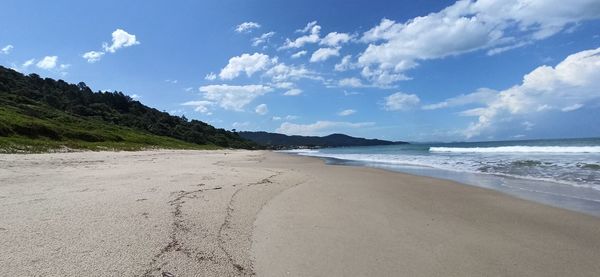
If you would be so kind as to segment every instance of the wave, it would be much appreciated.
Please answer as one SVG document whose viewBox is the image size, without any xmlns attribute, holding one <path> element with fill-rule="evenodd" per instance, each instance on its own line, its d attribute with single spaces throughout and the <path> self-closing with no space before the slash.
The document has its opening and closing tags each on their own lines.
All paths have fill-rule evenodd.
<svg viewBox="0 0 600 277">
<path fill-rule="evenodd" d="M 430 147 L 429 152 L 448 153 L 558 153 L 556 154 L 565 153 L 600 153 L 600 146 L 503 146 L 499 147 L 474 147 L 470 148 L 452 147 Z"/>
<path fill-rule="evenodd" d="M 458 161 L 451 157 L 438 156 L 438 160 L 434 159 L 430 156 L 402 156 L 390 154 L 352 154 L 322 153 L 318 151 L 313 150 L 309 151 L 284 151 L 286 152 L 303 156 L 308 156 L 358 162 L 368 166 L 387 165 L 397 169 L 404 168 L 426 168 L 465 173 L 490 175 L 514 178 L 533 181 L 541 181 L 583 188 L 590 188 L 600 192 L 600 185 L 594 182 L 587 183 L 564 179 L 557 176 L 535 176 L 525 173 L 517 174 L 499 171 L 494 166 L 489 164 L 482 166 L 481 161 L 477 160 L 462 159 Z M 530 160 L 517 160 L 515 161 L 506 161 L 507 165 L 522 167 L 538 168 L 544 165 L 560 165 L 555 163 Z M 575 167 L 587 169 L 590 167 L 596 169 L 597 164 L 577 163 Z M 568 169 L 563 167 L 562 169 L 554 169 L 560 171 Z"/>
<path fill-rule="evenodd" d="M 275 152 L 289 153 L 302 154 L 319 153 L 319 151 L 318 150 L 308 149 L 292 149 L 288 150 L 283 150 L 277 151 Z"/>
</svg>

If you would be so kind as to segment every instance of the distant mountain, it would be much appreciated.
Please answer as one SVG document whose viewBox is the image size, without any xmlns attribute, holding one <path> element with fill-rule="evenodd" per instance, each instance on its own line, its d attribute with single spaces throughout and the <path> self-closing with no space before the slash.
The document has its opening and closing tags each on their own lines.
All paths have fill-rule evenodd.
<svg viewBox="0 0 600 277">
<path fill-rule="evenodd" d="M 359 146 L 393 145 L 398 144 L 407 144 L 407 142 L 398 142 L 375 139 L 358 138 L 342 134 L 332 134 L 324 137 L 312 136 L 302 136 L 296 135 L 290 136 L 276 133 L 260 132 L 237 132 L 240 136 L 263 146 L 270 148 L 278 149 L 304 147 L 336 147 Z"/>
<path fill-rule="evenodd" d="M 183 116 L 175 116 L 144 105 L 121 92 L 93 92 L 85 83 L 73 84 L 49 78 L 42 78 L 36 74 L 24 75 L 16 71 L 0 66 L 0 152 L 40 152 L 56 149 L 72 148 L 85 149 L 114 149 L 131 150 L 149 148 L 168 148 L 201 149 L 225 147 L 255 149 L 258 145 L 241 137 L 236 133 L 217 128 L 198 120 L 189 120 Z"/>
</svg>

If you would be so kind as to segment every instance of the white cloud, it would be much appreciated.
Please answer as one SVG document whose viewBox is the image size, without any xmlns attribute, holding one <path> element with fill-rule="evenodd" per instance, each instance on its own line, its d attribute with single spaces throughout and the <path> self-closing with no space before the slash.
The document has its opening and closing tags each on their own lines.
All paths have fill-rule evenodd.
<svg viewBox="0 0 600 277">
<path fill-rule="evenodd" d="M 299 58 L 307 54 L 307 51 L 305 50 L 301 50 L 303 51 L 299 51 L 291 55 L 291 59 L 292 58 L 294 59 Z"/>
<path fill-rule="evenodd" d="M 554 67 L 544 65 L 537 68 L 523 77 L 522 83 L 497 93 L 495 97 L 484 106 L 463 112 L 463 115 L 479 117 L 477 121 L 472 123 L 464 133 L 468 138 L 479 135 L 499 121 L 507 118 L 512 115 L 525 115 L 538 112 L 565 111 L 571 111 L 582 107 L 585 103 L 600 99 L 600 54 L 600 48 L 577 52 L 569 56 Z"/>
<path fill-rule="evenodd" d="M 497 91 L 485 88 L 480 88 L 476 92 L 468 94 L 463 94 L 446 100 L 441 102 L 422 106 L 422 109 L 427 110 L 433 110 L 471 104 L 485 104 L 490 102 L 494 99 L 498 92 Z"/>
<path fill-rule="evenodd" d="M 339 52 L 340 48 L 338 47 L 336 48 L 321 48 L 315 51 L 312 55 L 310 59 L 310 62 L 314 63 L 315 62 L 319 62 L 324 61 L 330 58 L 335 56 L 339 56 Z"/>
<path fill-rule="evenodd" d="M 210 108 L 210 107 L 215 105 L 215 103 L 210 101 L 202 100 L 198 101 L 189 101 L 182 104 L 180 105 L 187 106 L 192 106 L 196 112 L 198 112 L 211 115 Z"/>
<path fill-rule="evenodd" d="M 140 44 L 135 35 L 130 34 L 122 29 L 116 29 L 112 34 L 112 43 L 109 47 L 108 43 L 104 43 L 103 46 L 104 51 L 114 53 L 119 49 L 128 47 Z"/>
<path fill-rule="evenodd" d="M 295 84 L 291 82 L 277 82 L 270 85 L 280 89 L 289 89 L 294 88 Z"/>
<path fill-rule="evenodd" d="M 585 105 L 577 103 L 576 104 L 570 105 L 562 108 L 561 111 L 566 112 L 574 111 L 579 109 L 583 107 Z"/>
<path fill-rule="evenodd" d="M 344 110 L 338 113 L 339 116 L 348 116 L 353 114 L 356 113 L 356 110 L 351 109 L 347 109 L 345 110 Z"/>
<path fill-rule="evenodd" d="M 345 56 L 344 56 L 340 62 L 334 66 L 334 70 L 337 71 L 345 71 L 354 68 L 354 66 L 351 62 L 352 55 L 347 55 Z"/>
<path fill-rule="evenodd" d="M 303 91 L 301 89 L 295 88 L 293 89 L 291 89 L 285 92 L 283 95 L 288 96 L 295 96 L 300 95 Z"/>
<path fill-rule="evenodd" d="M 268 113 L 268 108 L 266 104 L 260 104 L 256 106 L 255 111 L 256 113 L 260 115 L 264 115 Z"/>
<path fill-rule="evenodd" d="M 338 85 L 341 87 L 354 87 L 356 88 L 365 86 L 360 79 L 353 77 L 351 78 L 346 78 L 339 80 Z"/>
<path fill-rule="evenodd" d="M 299 118 L 298 116 L 292 115 L 288 115 L 284 117 L 278 116 L 273 116 L 272 119 L 274 121 L 289 120 L 287 121 L 291 120 L 295 120 Z"/>
<path fill-rule="evenodd" d="M 251 55 L 246 53 L 240 56 L 232 57 L 229 61 L 227 65 L 223 68 L 219 74 L 219 77 L 223 80 L 230 80 L 238 77 L 241 72 L 245 72 L 248 77 L 251 77 L 255 73 L 267 69 L 272 62 L 268 55 L 257 53 Z"/>
<path fill-rule="evenodd" d="M 88 63 L 94 63 L 100 60 L 101 58 L 105 53 L 101 51 L 90 51 L 83 54 L 82 57 L 87 60 Z"/>
<path fill-rule="evenodd" d="M 316 43 L 320 41 L 320 31 L 321 27 L 317 24 L 318 23 L 315 21 L 308 23 L 306 27 L 296 31 L 302 33 L 308 33 L 308 34 L 297 38 L 293 41 L 288 38 L 284 44 L 284 45 L 279 48 L 281 49 L 298 48 L 302 47 L 307 44 L 312 43 Z"/>
<path fill-rule="evenodd" d="M 7 45 L 0 49 L 0 53 L 3 54 L 9 54 L 14 47 L 15 46 L 8 44 L 10 45 Z"/>
<path fill-rule="evenodd" d="M 296 124 L 288 122 L 282 123 L 279 128 L 277 128 L 275 132 L 290 135 L 325 135 L 330 134 L 336 132 L 343 132 L 348 129 L 361 128 L 375 125 L 375 122 L 360 122 L 358 123 L 346 122 L 322 121 L 318 121 L 311 124 Z"/>
<path fill-rule="evenodd" d="M 361 75 L 370 80 L 375 86 L 386 87 L 393 83 L 399 81 L 408 80 L 412 79 L 401 73 L 396 73 L 392 71 L 381 69 L 380 68 L 372 69 L 367 66 L 362 68 Z"/>
<path fill-rule="evenodd" d="M 359 56 L 358 63 L 377 75 L 380 74 L 397 75 L 417 66 L 419 61 L 442 58 L 488 48 L 488 54 L 495 54 L 526 45 L 532 41 L 542 39 L 560 32 L 570 25 L 588 19 L 600 18 L 600 2 L 593 0 L 558 1 L 538 0 L 509 0 L 499 1 L 491 0 L 469 1 L 464 0 L 457 2 L 441 11 L 408 20 L 403 24 L 385 18 L 379 24 L 363 34 L 361 41 L 369 44 L 368 48 Z M 403 80 L 397 78 L 387 79 L 387 81 Z"/>
<path fill-rule="evenodd" d="M 131 98 L 135 100 L 139 100 L 141 97 L 141 96 L 137 94 L 134 94 L 130 96 Z"/>
<path fill-rule="evenodd" d="M 216 80 L 217 76 L 215 73 L 211 72 L 205 76 L 204 79 L 210 81 Z"/>
<path fill-rule="evenodd" d="M 254 37 L 252 40 L 252 46 L 258 46 L 269 41 L 269 39 L 275 35 L 275 32 L 267 32 L 269 33 L 264 33 L 260 36 L 258 37 Z"/>
<path fill-rule="evenodd" d="M 235 31 L 239 33 L 246 33 L 250 32 L 254 29 L 257 29 L 261 27 L 261 25 L 255 22 L 243 22 L 236 27 Z"/>
<path fill-rule="evenodd" d="M 420 100 L 418 96 L 414 94 L 406 94 L 401 92 L 397 92 L 385 98 L 384 109 L 391 111 L 402 111 L 407 110 L 419 104 Z"/>
<path fill-rule="evenodd" d="M 244 121 L 246 122 L 236 122 L 232 123 L 232 127 L 235 128 L 244 128 L 250 126 L 250 122 Z"/>
<path fill-rule="evenodd" d="M 353 37 L 346 33 L 343 33 L 331 32 L 322 39 L 319 44 L 324 45 L 331 47 L 336 47 L 341 44 L 349 42 L 352 38 Z"/>
<path fill-rule="evenodd" d="M 224 109 L 229 110 L 242 111 L 244 107 L 250 103 L 256 98 L 274 90 L 270 87 L 262 85 L 246 85 L 242 86 L 228 85 L 210 85 L 200 87 L 199 89 L 203 94 L 204 98 L 209 101 L 218 103 L 218 105 Z"/>
<path fill-rule="evenodd" d="M 523 123 L 522 121 L 522 124 L 525 128 L 525 130 L 532 130 L 532 128 L 536 125 L 533 123 L 528 121 L 524 121 Z"/>
<path fill-rule="evenodd" d="M 35 59 L 30 59 L 26 61 L 22 64 L 23 69 L 24 68 L 27 68 L 35 63 Z"/>
<path fill-rule="evenodd" d="M 46 56 L 35 65 L 38 67 L 38 68 L 48 70 L 53 69 L 56 67 L 58 58 L 57 56 Z"/>
<path fill-rule="evenodd" d="M 306 79 L 310 79 L 319 80 L 322 78 L 318 74 L 312 71 L 307 69 L 303 66 L 289 66 L 283 63 L 279 63 L 268 70 L 264 75 L 271 78 L 273 82 L 278 83 L 285 82 L 291 80 Z"/>
<path fill-rule="evenodd" d="M 318 27 L 320 31 L 320 26 L 317 25 L 317 21 L 313 21 L 308 23 L 307 24 L 303 29 L 297 29 L 296 32 L 299 33 L 307 33 L 309 32 L 314 33 L 315 28 Z"/>
</svg>

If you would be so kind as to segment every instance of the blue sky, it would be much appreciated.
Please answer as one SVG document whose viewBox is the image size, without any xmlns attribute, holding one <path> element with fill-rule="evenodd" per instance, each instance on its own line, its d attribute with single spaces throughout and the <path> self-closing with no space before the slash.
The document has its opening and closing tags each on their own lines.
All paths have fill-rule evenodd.
<svg viewBox="0 0 600 277">
<path fill-rule="evenodd" d="M 289 134 L 322 135 L 338 132 L 359 136 L 397 140 L 426 141 L 488 140 L 600 136 L 600 0 L 552 1 L 548 0 L 420 1 L 140 1 L 8 1 L 2 2 L 3 15 L 0 19 L 0 64 L 27 73 L 34 73 L 75 83 L 82 80 L 95 90 L 123 91 L 147 105 L 179 115 L 202 120 L 221 128 L 243 130 L 262 130 Z"/>
</svg>

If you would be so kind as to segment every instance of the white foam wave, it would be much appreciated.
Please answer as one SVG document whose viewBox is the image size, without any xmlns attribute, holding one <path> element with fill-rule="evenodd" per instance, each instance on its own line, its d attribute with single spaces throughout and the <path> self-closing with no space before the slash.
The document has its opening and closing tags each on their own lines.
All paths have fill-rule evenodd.
<svg viewBox="0 0 600 277">
<path fill-rule="evenodd" d="M 600 146 L 504 146 L 500 147 L 474 147 L 470 148 L 450 147 L 430 147 L 429 152 L 454 153 L 558 153 L 556 154 L 565 153 L 600 153 Z"/>
<path fill-rule="evenodd" d="M 312 154 L 319 153 L 319 151 L 318 150 L 310 149 L 292 149 L 290 150 L 286 150 L 276 151 L 279 152 L 287 153 L 302 154 Z"/>
</svg>

